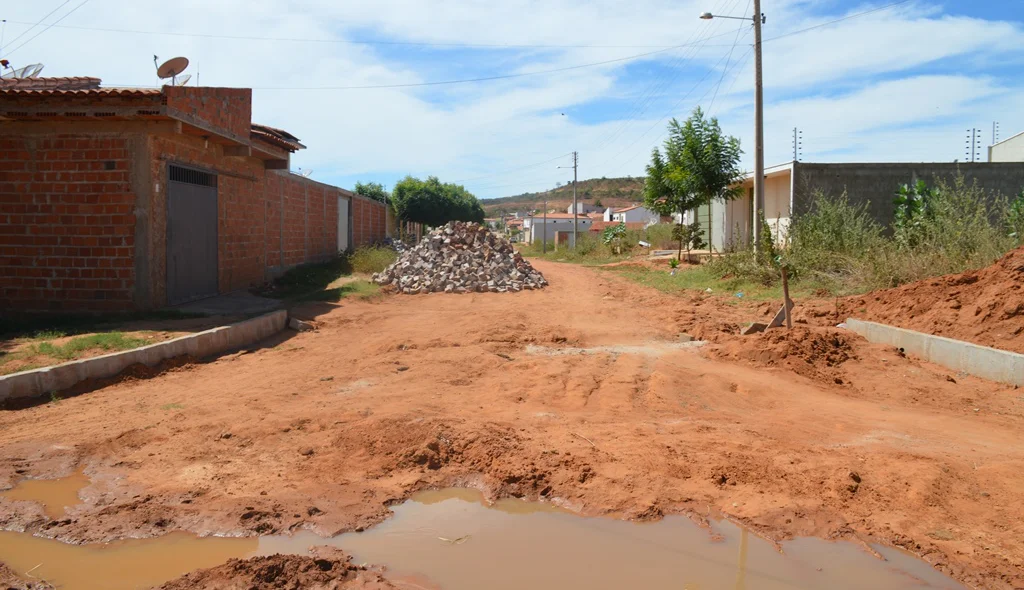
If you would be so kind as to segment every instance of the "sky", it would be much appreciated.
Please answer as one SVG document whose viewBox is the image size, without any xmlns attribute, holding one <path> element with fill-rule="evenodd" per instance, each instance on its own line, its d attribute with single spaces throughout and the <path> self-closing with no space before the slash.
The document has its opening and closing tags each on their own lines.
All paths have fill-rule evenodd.
<svg viewBox="0 0 1024 590">
<path fill-rule="evenodd" d="M 741 139 L 744 169 L 753 168 L 753 33 L 750 21 L 697 18 L 705 10 L 723 16 L 752 16 L 751 0 L 504 0 L 299 0 L 68 0 L 0 1 L 3 32 L 0 54 L 15 66 L 44 62 L 44 76 L 100 76 L 104 86 L 158 86 L 153 58 L 189 57 L 191 84 L 253 88 L 253 121 L 291 131 L 309 148 L 293 156 L 293 167 L 312 171 L 313 179 L 349 188 L 357 181 L 376 181 L 389 187 L 407 174 L 460 183 L 482 199 L 547 189 L 572 180 L 571 152 L 579 151 L 579 179 L 643 175 L 652 149 L 662 144 L 669 118 L 685 119 L 698 106 L 719 119 L 724 132 Z M 905 0 L 892 7 L 894 0 L 762 0 L 765 164 L 769 166 L 793 160 L 793 129 L 800 131 L 800 160 L 812 162 L 969 161 L 969 129 L 978 129 L 976 153 L 984 161 L 996 122 L 1002 140 L 1024 129 L 1024 0 Z"/>
</svg>

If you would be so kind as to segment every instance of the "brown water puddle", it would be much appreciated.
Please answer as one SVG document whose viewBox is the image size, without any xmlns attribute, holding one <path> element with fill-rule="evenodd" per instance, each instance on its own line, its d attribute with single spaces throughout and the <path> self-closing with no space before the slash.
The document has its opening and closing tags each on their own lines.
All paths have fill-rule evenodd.
<svg viewBox="0 0 1024 590">
<path fill-rule="evenodd" d="M 486 588 L 493 590 L 531 588 L 535 590 L 577 588 L 618 590 L 625 587 L 680 589 L 837 589 L 884 588 L 894 590 L 964 588 L 925 563 L 901 551 L 875 546 L 887 561 L 879 560 L 851 543 L 834 543 L 808 538 L 784 543 L 784 556 L 765 541 L 726 521 L 712 525 L 721 540 L 716 540 L 685 517 L 668 517 L 656 523 L 640 523 L 600 518 L 581 518 L 549 504 L 504 500 L 488 506 L 477 491 L 458 489 L 424 492 L 393 508 L 394 517 L 362 533 L 349 533 L 326 539 L 309 532 L 255 539 L 200 538 L 177 532 L 155 539 L 123 541 L 106 545 L 73 546 L 20 533 L 0 532 L 0 559 L 21 574 L 28 571 L 67 590 L 142 588 L 164 582 L 187 571 L 216 565 L 230 558 L 279 553 L 305 554 L 312 545 L 332 545 L 353 554 L 357 562 L 385 565 L 402 586 L 454 590 Z"/>
<path fill-rule="evenodd" d="M 71 475 L 63 478 L 48 480 L 35 480 L 29 479 L 20 481 L 12 489 L 0 492 L 0 496 L 13 500 L 36 502 L 42 504 L 44 513 L 50 518 L 56 520 L 64 516 L 67 508 L 81 503 L 78 493 L 91 482 L 80 468 Z"/>
</svg>

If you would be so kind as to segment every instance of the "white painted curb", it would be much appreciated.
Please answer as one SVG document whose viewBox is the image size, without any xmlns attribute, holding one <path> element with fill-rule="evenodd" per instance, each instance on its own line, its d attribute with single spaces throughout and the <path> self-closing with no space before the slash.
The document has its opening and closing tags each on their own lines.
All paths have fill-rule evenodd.
<svg viewBox="0 0 1024 590">
<path fill-rule="evenodd" d="M 1024 354 L 1020 354 L 942 337 L 867 321 L 850 318 L 846 322 L 846 328 L 865 337 L 869 341 L 903 348 L 905 352 L 953 370 L 995 381 L 1024 386 Z"/>
<path fill-rule="evenodd" d="M 67 389 L 84 380 L 113 377 L 131 365 L 139 363 L 152 367 L 166 359 L 187 355 L 197 358 L 208 357 L 262 340 L 283 330 L 288 320 L 286 309 L 273 312 L 232 325 L 223 326 L 134 349 L 66 363 L 49 367 L 0 376 L 0 403 L 8 399 L 34 397 Z"/>
</svg>

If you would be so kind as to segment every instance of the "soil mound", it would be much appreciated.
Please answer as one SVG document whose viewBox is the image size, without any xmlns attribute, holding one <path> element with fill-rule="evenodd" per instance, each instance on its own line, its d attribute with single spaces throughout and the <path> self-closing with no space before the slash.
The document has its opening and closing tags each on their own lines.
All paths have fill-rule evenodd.
<svg viewBox="0 0 1024 590">
<path fill-rule="evenodd" d="M 339 550 L 328 548 L 319 548 L 316 556 L 280 555 L 256 557 L 248 559 L 233 559 L 220 566 L 192 572 L 161 586 L 158 590 L 265 590 L 276 589 L 299 590 L 372 589 L 383 590 L 396 588 L 377 572 L 351 564 L 351 558 Z"/>
<path fill-rule="evenodd" d="M 864 319 L 1024 354 L 1024 246 L 1012 251 L 995 263 L 982 269 L 928 279 L 893 289 L 878 291 L 845 300 L 844 305 L 849 315 Z"/>
<path fill-rule="evenodd" d="M 849 360 L 857 358 L 852 340 L 857 337 L 841 330 L 795 327 L 791 330 L 781 328 L 771 329 L 759 334 L 737 338 L 719 347 L 715 354 L 721 357 L 749 361 L 761 366 L 776 366 L 788 368 L 801 375 L 823 381 L 839 384 L 846 383 L 839 367 Z"/>
<path fill-rule="evenodd" d="M 475 223 L 450 222 L 444 226 L 433 231 L 414 247 L 402 253 L 398 259 L 383 271 L 373 276 L 373 281 L 381 285 L 392 285 L 401 293 L 412 294 L 434 292 L 504 292 L 543 288 L 548 282 L 516 251 L 508 240 L 491 232 L 485 227 Z"/>
</svg>

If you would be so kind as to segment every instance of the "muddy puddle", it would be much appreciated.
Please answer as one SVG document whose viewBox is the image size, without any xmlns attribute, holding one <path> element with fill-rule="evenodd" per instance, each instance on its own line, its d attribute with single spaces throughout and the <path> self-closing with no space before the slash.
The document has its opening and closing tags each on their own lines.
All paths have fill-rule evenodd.
<svg viewBox="0 0 1024 590">
<path fill-rule="evenodd" d="M 314 545 L 337 546 L 354 555 L 355 561 L 387 566 L 390 576 L 404 588 L 477 589 L 620 589 L 626 587 L 680 589 L 841 589 L 884 588 L 892 590 L 964 588 L 920 560 L 896 550 L 875 546 L 887 559 L 881 561 L 851 543 L 832 543 L 817 539 L 800 539 L 783 544 L 784 556 L 767 542 L 726 521 L 713 524 L 714 536 L 684 517 L 671 516 L 655 523 L 641 524 L 610 519 L 580 517 L 548 504 L 505 499 L 489 507 L 477 491 L 459 489 L 424 492 L 393 508 L 394 517 L 362 533 L 348 533 L 326 539 L 309 532 L 253 539 L 196 537 L 176 532 L 156 539 L 128 540 L 102 545 L 75 546 L 16 532 L 0 532 L 0 560 L 17 572 L 48 581 L 65 590 L 110 590 L 144 588 L 162 583 L 191 570 L 218 565 L 230 558 L 279 553 L 305 553 Z"/>
<path fill-rule="evenodd" d="M 91 482 L 81 469 L 69 476 L 62 478 L 50 480 L 37 480 L 29 479 L 20 481 L 12 489 L 0 492 L 0 496 L 13 500 L 30 501 L 42 504 L 44 513 L 51 519 L 59 519 L 64 516 L 67 508 L 80 503 L 79 492 Z"/>
</svg>

